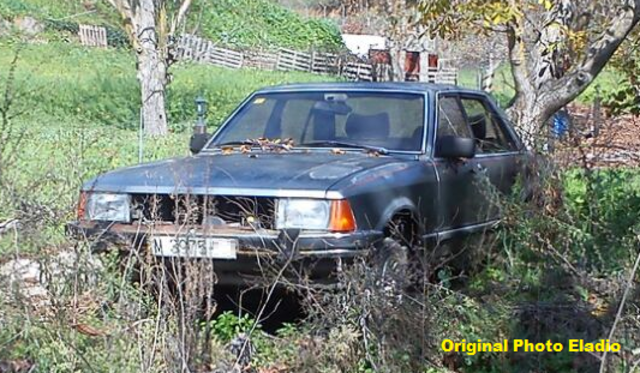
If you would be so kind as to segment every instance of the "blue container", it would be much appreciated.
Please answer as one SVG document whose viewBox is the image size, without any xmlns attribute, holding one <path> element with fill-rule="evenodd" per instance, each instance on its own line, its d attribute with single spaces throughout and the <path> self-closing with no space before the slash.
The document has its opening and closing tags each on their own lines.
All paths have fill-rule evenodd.
<svg viewBox="0 0 640 373">
<path fill-rule="evenodd" d="M 561 110 L 556 113 L 552 118 L 552 124 L 551 133 L 554 137 L 559 138 L 563 137 L 568 131 L 570 127 L 571 122 L 569 114 L 565 110 Z"/>
</svg>

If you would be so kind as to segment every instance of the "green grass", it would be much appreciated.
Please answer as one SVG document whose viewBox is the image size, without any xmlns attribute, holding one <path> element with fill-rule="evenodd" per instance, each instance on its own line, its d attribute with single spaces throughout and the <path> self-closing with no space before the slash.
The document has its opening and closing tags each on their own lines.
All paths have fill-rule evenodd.
<svg viewBox="0 0 640 373">
<path fill-rule="evenodd" d="M 50 43 L 46 45 L 27 45 L 21 50 L 16 75 L 16 87 L 22 99 L 17 101 L 20 110 L 26 110 L 29 115 L 50 118 L 63 122 L 72 119 L 126 129 L 136 129 L 139 117 L 140 95 L 135 69 L 135 60 L 131 52 L 117 49 L 97 50 L 66 43 Z M 194 99 L 202 93 L 209 102 L 209 124 L 215 127 L 229 114 L 246 95 L 261 87 L 287 83 L 332 80 L 331 77 L 300 73 L 273 72 L 254 70 L 232 70 L 216 67 L 184 63 L 174 66 L 171 70 L 173 80 L 168 89 L 167 95 L 170 126 L 175 131 L 183 131 L 195 117 Z M 0 41 L 0 65 L 9 66 L 17 45 L 7 41 Z"/>
<path fill-rule="evenodd" d="M 120 25 L 120 18 L 110 5 L 105 1 L 98 1 L 92 2 L 92 7 L 88 8 L 84 6 L 84 2 L 79 0 L 3 0 L 0 4 L 0 16 L 11 19 L 21 16 L 29 16 L 34 17 L 43 21 L 48 20 L 65 20 L 83 23 L 92 23 L 116 26 Z"/>
<path fill-rule="evenodd" d="M 276 48 L 281 46 L 304 50 L 313 47 L 321 49 L 334 49 L 342 47 L 342 39 L 337 25 L 328 20 L 314 19 L 305 19 L 298 14 L 269 0 L 217 0 L 205 3 L 194 2 L 194 14 L 202 13 L 201 23 L 202 34 L 213 40 L 217 40 L 226 45 L 240 47 L 256 47 L 268 49 Z M 191 17 L 192 24 L 199 21 Z"/>
<path fill-rule="evenodd" d="M 225 46 L 240 48 L 246 47 L 271 49 L 285 47 L 305 50 L 313 47 L 325 50 L 334 50 L 342 47 L 342 41 L 338 26 L 329 20 L 308 19 L 269 0 L 203 0 L 193 2 L 188 22 L 188 30 L 197 29 L 199 34 Z M 76 23 L 106 25 L 119 30 L 123 24 L 119 15 L 105 0 L 92 2 L 93 6 L 86 8 L 82 0 L 1 0 L 0 5 L 0 17 L 11 19 L 28 15 L 47 22 L 57 31 L 67 29 L 71 30 Z"/>
</svg>

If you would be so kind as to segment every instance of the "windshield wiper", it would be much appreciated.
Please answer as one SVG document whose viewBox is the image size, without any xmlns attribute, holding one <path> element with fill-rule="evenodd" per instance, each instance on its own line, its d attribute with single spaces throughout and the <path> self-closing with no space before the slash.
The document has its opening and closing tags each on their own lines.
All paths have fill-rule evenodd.
<svg viewBox="0 0 640 373">
<path fill-rule="evenodd" d="M 238 145 L 245 145 L 258 146 L 261 144 L 257 141 L 249 140 L 243 140 L 241 141 L 232 141 L 219 144 L 215 144 L 214 146 L 220 148 L 220 147 Z"/>
<path fill-rule="evenodd" d="M 382 147 L 353 143 L 349 142 L 337 141 L 332 141 L 328 140 L 326 141 L 320 141 L 300 144 L 297 146 L 304 147 L 325 147 L 329 146 L 336 147 L 342 147 L 359 149 L 363 149 L 375 152 L 384 155 L 388 154 L 389 152 L 386 148 Z"/>
</svg>

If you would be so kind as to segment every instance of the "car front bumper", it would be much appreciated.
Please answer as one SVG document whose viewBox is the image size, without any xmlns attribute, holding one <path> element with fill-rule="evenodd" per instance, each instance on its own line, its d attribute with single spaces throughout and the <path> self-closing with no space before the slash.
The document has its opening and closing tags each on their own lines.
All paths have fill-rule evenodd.
<svg viewBox="0 0 640 373">
<path fill-rule="evenodd" d="M 383 233 L 378 231 L 358 231 L 346 234 L 341 233 L 264 230 L 255 230 L 250 228 L 186 227 L 172 224 L 159 224 L 151 225 L 74 221 L 66 225 L 67 234 L 86 241 L 98 252 L 112 244 L 124 251 L 150 251 L 149 238 L 155 236 L 184 236 L 229 239 L 237 240 L 238 244 L 236 259 L 206 259 L 213 261 L 219 285 L 244 285 L 267 281 L 274 271 L 265 271 L 265 268 L 278 269 L 285 265 L 289 267 L 285 272 L 288 282 L 299 282 L 301 276 L 317 284 L 327 284 L 333 282 L 336 270 L 343 264 L 351 262 L 354 258 L 365 255 L 383 239 Z M 167 261 L 184 260 L 189 258 L 166 258 L 159 258 Z"/>
</svg>

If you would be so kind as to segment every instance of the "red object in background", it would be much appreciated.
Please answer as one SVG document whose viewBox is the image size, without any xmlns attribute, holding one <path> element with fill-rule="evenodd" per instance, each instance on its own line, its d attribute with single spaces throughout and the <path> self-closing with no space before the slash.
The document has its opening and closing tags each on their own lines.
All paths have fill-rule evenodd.
<svg viewBox="0 0 640 373">
<path fill-rule="evenodd" d="M 390 64 L 391 62 L 390 54 L 388 50 L 378 49 L 370 49 L 369 52 L 369 57 L 373 64 Z"/>
<path fill-rule="evenodd" d="M 438 55 L 436 54 L 429 54 L 428 57 L 428 67 L 432 69 L 437 69 L 438 65 Z"/>
<path fill-rule="evenodd" d="M 411 52 L 407 51 L 405 61 L 404 67 L 405 73 L 405 80 L 419 80 L 420 68 L 420 52 Z"/>
<path fill-rule="evenodd" d="M 413 52 L 407 51 L 404 63 L 405 80 L 414 81 L 419 80 L 421 69 L 426 67 L 421 67 L 420 58 L 420 52 Z M 371 49 L 369 52 L 369 59 L 373 65 L 383 64 L 384 65 L 391 65 L 391 60 L 389 50 L 375 49 Z M 439 56 L 436 54 L 427 54 L 427 63 L 426 70 L 437 70 L 439 62 Z"/>
</svg>

